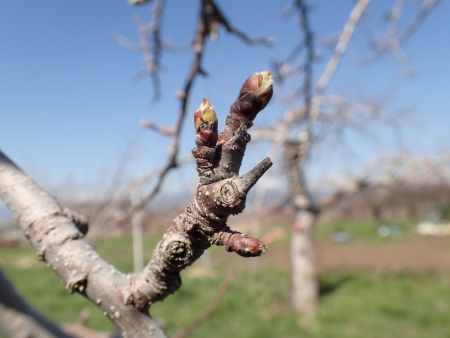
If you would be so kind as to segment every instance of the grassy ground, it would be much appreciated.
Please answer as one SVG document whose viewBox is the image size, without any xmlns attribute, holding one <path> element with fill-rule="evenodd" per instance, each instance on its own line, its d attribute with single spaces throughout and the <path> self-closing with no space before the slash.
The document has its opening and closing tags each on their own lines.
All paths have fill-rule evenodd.
<svg viewBox="0 0 450 338">
<path fill-rule="evenodd" d="M 210 303 L 230 269 L 238 272 L 236 279 L 222 300 L 216 312 L 193 333 L 193 337 L 321 337 L 450 337 L 450 272 L 444 271 L 407 270 L 383 271 L 375 269 L 327 269 L 320 272 L 322 287 L 321 307 L 312 324 L 306 328 L 300 327 L 290 307 L 290 277 L 285 255 L 287 243 L 285 239 L 271 244 L 269 254 L 261 259 L 244 260 L 236 255 L 224 253 L 222 248 L 215 248 L 211 251 L 214 273 L 207 277 L 201 274 L 201 265 L 196 263 L 183 274 L 183 285 L 180 291 L 152 307 L 152 315 L 163 322 L 169 335 L 190 324 Z M 9 250 L 0 249 L 0 257 L 3 267 L 18 289 L 32 305 L 54 320 L 67 323 L 74 322 L 83 308 L 88 307 L 92 309 L 92 315 L 87 323 L 90 327 L 101 330 L 113 330 L 112 326 L 96 307 L 79 295 L 69 295 L 60 281 L 43 263 L 38 263 L 31 248 Z M 103 240 L 98 247 L 100 254 L 125 272 L 132 269 L 130 242 L 129 238 Z M 357 225 L 339 224 L 340 228 L 369 243 L 375 241 L 380 247 L 394 245 L 397 239 L 379 241 L 371 234 L 372 228 L 351 230 Z M 337 225 L 333 224 L 318 230 L 318 238 L 326 238 Z M 147 243 L 147 248 L 155 244 Z"/>
<path fill-rule="evenodd" d="M 395 224 L 394 227 L 398 230 L 398 234 L 391 236 L 381 237 L 377 234 L 374 222 L 354 220 L 338 220 L 336 221 L 330 221 L 315 228 L 315 234 L 317 238 L 329 237 L 334 231 L 339 230 L 346 232 L 351 238 L 362 240 L 368 243 L 377 244 L 387 244 L 394 240 L 398 239 L 397 237 L 412 234 L 414 229 L 409 225 L 403 223 Z"/>
</svg>

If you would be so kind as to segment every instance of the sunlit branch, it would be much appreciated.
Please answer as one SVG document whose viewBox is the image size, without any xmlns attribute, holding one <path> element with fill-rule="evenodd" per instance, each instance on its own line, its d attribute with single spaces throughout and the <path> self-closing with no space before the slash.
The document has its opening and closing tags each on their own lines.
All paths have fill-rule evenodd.
<svg viewBox="0 0 450 338">
<path fill-rule="evenodd" d="M 152 122 L 148 120 L 142 119 L 144 120 L 139 121 L 139 123 L 141 127 L 150 129 L 164 135 L 171 136 L 172 136 L 175 134 L 175 130 L 173 128 L 164 126 L 157 125 Z"/>
<path fill-rule="evenodd" d="M 340 35 L 332 56 L 326 66 L 316 85 L 311 105 L 310 118 L 313 120 L 317 118 L 319 113 L 322 100 L 322 96 L 328 86 L 331 79 L 335 73 L 340 63 L 342 56 L 346 50 L 349 42 L 354 32 L 355 27 L 361 18 L 371 0 L 359 0 L 351 12 L 347 21 Z"/>
<path fill-rule="evenodd" d="M 423 23 L 430 12 L 437 4 L 438 0 L 423 0 L 422 3 L 421 8 L 413 19 L 402 32 L 399 32 L 399 22 L 404 6 L 405 0 L 397 0 L 394 4 L 390 12 L 389 23 L 386 32 L 386 36 L 384 41 L 374 41 L 370 44 L 373 48 L 373 54 L 368 58 L 360 62 L 361 65 L 368 66 L 390 52 L 402 67 L 406 62 L 406 57 L 401 48 L 412 36 Z"/>
<path fill-rule="evenodd" d="M 17 167 L 7 156 L 0 151 L 0 197 L 12 212 L 15 219 L 32 245 L 35 249 L 39 259 L 46 262 L 49 268 L 55 271 L 63 282 L 70 293 L 78 292 L 98 306 L 112 321 L 123 335 L 147 337 L 166 337 L 155 321 L 145 312 L 124 304 L 123 297 L 129 286 L 126 276 L 102 259 L 98 253 L 83 239 L 84 235 L 79 229 L 76 223 L 65 214 L 54 197 L 40 187 Z"/>
</svg>

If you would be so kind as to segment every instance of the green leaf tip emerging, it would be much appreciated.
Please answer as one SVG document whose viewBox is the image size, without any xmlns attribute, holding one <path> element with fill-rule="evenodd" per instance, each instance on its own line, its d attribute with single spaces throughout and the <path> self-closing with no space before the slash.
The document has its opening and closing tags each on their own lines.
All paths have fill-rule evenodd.
<svg viewBox="0 0 450 338">
<path fill-rule="evenodd" d="M 205 98 L 199 107 L 194 114 L 194 122 L 197 136 L 196 141 L 197 146 L 201 146 L 214 147 L 217 141 L 218 133 L 217 126 L 218 128 L 218 120 L 214 108 L 210 103 L 209 99 Z"/>
<path fill-rule="evenodd" d="M 241 96 L 247 92 L 254 92 L 257 96 L 261 98 L 262 103 L 261 110 L 265 108 L 272 96 L 273 92 L 273 84 L 272 73 L 269 71 L 264 71 L 252 74 L 245 82 L 242 87 L 240 91 L 239 96 Z"/>
</svg>

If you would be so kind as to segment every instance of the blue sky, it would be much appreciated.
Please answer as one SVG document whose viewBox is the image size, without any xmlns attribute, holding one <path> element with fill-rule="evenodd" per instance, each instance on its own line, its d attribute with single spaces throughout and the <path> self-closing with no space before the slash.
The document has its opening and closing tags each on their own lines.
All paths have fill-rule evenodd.
<svg viewBox="0 0 450 338">
<path fill-rule="evenodd" d="M 42 186 L 60 195 L 74 188 L 78 194 L 92 194 L 108 183 L 127 145 L 133 150 L 125 176 L 133 177 L 165 164 L 168 138 L 139 128 L 138 121 L 145 118 L 170 127 L 174 122 L 180 104 L 173 94 L 183 86 L 192 57 L 191 52 L 163 55 L 163 97 L 157 105 L 149 106 L 152 93 L 151 82 L 147 79 L 135 84 L 130 80 L 143 67 L 142 56 L 119 45 L 112 36 L 116 32 L 132 40 L 138 40 L 132 16 L 137 13 L 148 23 L 151 6 L 130 7 L 125 0 L 115 1 L 24 1 L 2 0 L 0 8 L 0 148 Z M 361 27 L 355 36 L 330 87 L 331 91 L 355 97 L 364 96 L 391 99 L 387 109 L 414 107 L 414 114 L 398 122 L 402 128 L 403 152 L 422 155 L 432 155 L 449 150 L 450 125 L 448 116 L 450 79 L 450 46 L 445 40 L 449 27 L 450 2 L 441 1 L 420 30 L 405 46 L 404 50 L 410 58 L 409 66 L 417 75 L 411 79 L 403 77 L 397 64 L 387 57 L 374 66 L 364 69 L 356 65 L 357 61 L 368 55 L 366 33 L 373 31 L 380 33 L 380 16 L 388 2 L 374 1 Z M 190 105 L 192 113 L 204 97 L 209 97 L 222 122 L 244 79 L 253 72 L 269 68 L 269 61 L 285 57 L 301 36 L 296 26 L 296 18 L 282 21 L 277 13 L 288 5 L 289 1 L 248 0 L 217 1 L 233 24 L 253 36 L 274 36 L 278 43 L 272 48 L 257 46 L 250 47 L 221 30 L 218 41 L 207 45 L 204 68 L 209 72 L 209 78 L 199 78 L 195 84 Z M 317 177 L 352 171 L 372 157 L 385 153 L 394 153 L 399 150 L 389 129 L 376 128 L 374 132 L 381 141 L 361 141 L 359 136 L 351 133 L 346 136 L 351 149 L 338 150 L 335 146 L 324 146 L 317 154 L 317 164 L 311 167 Z M 176 45 L 186 45 L 193 36 L 197 14 L 197 1 L 172 0 L 167 2 L 163 30 L 164 38 Z M 311 18 L 315 33 L 329 36 L 342 28 L 354 1 L 315 1 Z M 274 100 L 258 119 L 256 126 L 270 124 L 286 107 Z M 181 154 L 189 153 L 194 144 L 193 124 L 189 116 L 183 131 Z M 193 182 L 192 168 L 172 175 L 171 182 Z M 265 147 L 256 145 L 247 160 L 251 162 L 265 157 Z M 316 79 L 324 65 L 323 61 L 315 67 Z"/>
</svg>

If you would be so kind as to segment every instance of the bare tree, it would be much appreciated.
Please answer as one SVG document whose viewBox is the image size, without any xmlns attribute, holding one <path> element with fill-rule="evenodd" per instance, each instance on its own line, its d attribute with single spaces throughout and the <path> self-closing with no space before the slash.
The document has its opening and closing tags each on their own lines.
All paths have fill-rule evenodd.
<svg viewBox="0 0 450 338">
<path fill-rule="evenodd" d="M 318 305 L 318 291 L 312 236 L 312 230 L 322 209 L 329 207 L 348 195 L 369 185 L 368 180 L 375 178 L 375 174 L 361 181 L 360 177 L 354 180 L 345 187 L 337 189 L 323 201 L 313 200 L 313 188 L 307 174 L 306 168 L 311 161 L 311 153 L 321 141 L 328 138 L 332 130 L 342 131 L 348 128 L 359 128 L 370 119 L 380 119 L 384 118 L 380 103 L 374 102 L 367 104 L 353 101 L 346 97 L 330 93 L 329 85 L 336 73 L 357 27 L 370 5 L 371 0 L 360 0 L 356 1 L 339 33 L 330 39 L 324 39 L 316 34 L 310 18 L 311 8 L 305 0 L 294 0 L 291 6 L 282 12 L 284 16 L 298 15 L 299 28 L 302 34 L 301 40 L 293 46 L 291 53 L 283 60 L 273 63 L 274 78 L 281 84 L 289 83 L 294 89 L 285 100 L 293 102 L 289 108 L 268 128 L 256 130 L 253 134 L 253 139 L 264 139 L 274 142 L 272 153 L 278 153 L 278 147 L 282 149 L 283 164 L 290 184 L 290 200 L 296 212 L 292 225 L 291 257 L 292 261 L 293 305 L 296 311 L 305 318 L 314 313 Z M 262 38 L 252 39 L 232 26 L 215 1 L 209 0 L 202 0 L 196 35 L 191 44 L 194 51 L 194 60 L 185 87 L 179 94 L 181 108 L 177 125 L 173 128 L 162 127 L 148 121 L 143 121 L 143 126 L 168 135 L 179 135 L 186 107 L 186 101 L 196 74 L 206 75 L 201 63 L 208 35 L 214 40 L 219 26 L 248 43 L 259 43 L 270 44 L 271 40 Z M 373 39 L 369 42 L 373 50 L 372 55 L 360 64 L 369 65 L 387 55 L 391 55 L 400 65 L 403 72 L 408 73 L 405 54 L 401 49 L 402 45 L 410 39 L 436 4 L 438 0 L 424 0 L 416 3 L 417 13 L 410 22 L 405 25 L 400 24 L 406 0 L 397 0 L 392 2 L 392 7 L 387 9 L 386 34 L 380 39 Z M 148 73 L 152 77 L 155 88 L 154 98 L 158 98 L 158 73 L 162 48 L 174 48 L 162 43 L 159 28 L 161 24 L 164 0 L 154 1 L 153 22 L 148 25 L 143 24 L 141 20 L 136 20 L 140 35 L 139 44 L 134 44 L 121 37 L 117 39 L 126 46 L 142 53 L 146 64 L 144 73 Z M 178 140 L 176 136 L 170 148 L 168 165 L 160 172 L 158 182 L 153 190 L 142 201 L 140 208 L 151 200 L 159 189 L 166 173 L 177 163 L 176 159 Z M 325 45 L 325 49 L 331 49 L 331 54 L 319 76 L 314 75 L 315 65 L 318 61 L 319 44 Z M 143 0 L 131 2 L 137 4 L 150 2 Z M 262 205 L 262 197 L 258 203 Z"/>
<path fill-rule="evenodd" d="M 313 188 L 307 174 L 307 167 L 311 160 L 311 153 L 320 141 L 329 138 L 334 128 L 339 130 L 360 126 L 359 120 L 362 116 L 366 125 L 368 118 L 381 118 L 380 104 L 363 105 L 345 97 L 328 93 L 330 80 L 334 77 L 357 26 L 367 10 L 370 0 L 357 0 L 337 38 L 326 44 L 332 46 L 332 53 L 316 82 L 313 72 L 318 53 L 316 45 L 319 37 L 315 35 L 310 20 L 310 8 L 304 0 L 296 0 L 284 13 L 287 17 L 297 12 L 299 24 L 303 37 L 285 60 L 273 63 L 274 71 L 274 78 L 281 82 L 289 82 L 295 89 L 287 99 L 294 103 L 282 114 L 281 119 L 268 128 L 254 131 L 254 139 L 260 138 L 270 140 L 283 148 L 283 161 L 290 185 L 290 198 L 296 212 L 291 229 L 291 252 L 293 295 L 293 306 L 303 320 L 307 320 L 317 310 L 319 293 L 315 264 L 312 230 L 322 209 L 330 206 L 349 194 L 373 184 L 388 184 L 387 180 L 381 180 L 380 172 L 349 179 L 344 186 L 337 189 L 322 201 L 313 198 Z M 389 13 L 387 32 L 384 41 L 371 41 L 374 48 L 373 56 L 366 63 L 374 61 L 390 52 L 405 68 L 405 59 L 401 49 L 402 44 L 411 37 L 437 2 L 433 0 L 420 1 L 416 17 L 401 32 L 399 26 L 404 0 L 395 1 Z M 389 173 L 390 182 L 400 178 L 399 171 L 394 170 Z"/>
<path fill-rule="evenodd" d="M 57 273 L 71 293 L 78 292 L 99 306 L 113 322 L 123 337 L 165 337 L 164 333 L 148 313 L 150 306 L 178 290 L 181 285 L 180 272 L 200 257 L 205 250 L 214 244 L 224 246 L 226 250 L 247 257 L 259 256 L 267 251 L 267 247 L 260 240 L 232 230 L 226 225 L 229 215 L 241 213 L 245 206 L 247 193 L 272 164 L 268 157 L 246 174 L 238 176 L 247 143 L 251 140 L 247 130 L 258 113 L 266 106 L 272 95 L 272 85 L 271 72 L 254 73 L 244 84 L 237 99 L 232 105 L 222 133 L 218 133 L 216 114 L 208 99 L 204 100 L 195 114 L 196 146 L 193 150 L 199 176 L 199 181 L 196 194 L 183 212 L 176 217 L 155 249 L 151 260 L 142 272 L 125 275 L 106 262 L 83 238 L 87 231 L 87 224 L 73 212 L 61 209 L 56 199 L 42 189 L 25 174 L 4 154 L 0 151 L 0 196 L 12 212 L 41 260 Z"/>
</svg>

